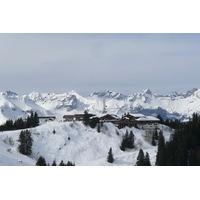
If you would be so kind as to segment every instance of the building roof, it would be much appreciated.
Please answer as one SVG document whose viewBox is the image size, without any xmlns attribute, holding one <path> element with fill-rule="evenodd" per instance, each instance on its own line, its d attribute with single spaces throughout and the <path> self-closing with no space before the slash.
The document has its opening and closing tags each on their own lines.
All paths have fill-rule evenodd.
<svg viewBox="0 0 200 200">
<path fill-rule="evenodd" d="M 42 119 L 54 118 L 55 119 L 57 117 L 53 116 L 42 116 L 37 118 Z"/>
<path fill-rule="evenodd" d="M 108 116 L 110 116 L 116 119 L 120 119 L 117 115 L 113 114 L 97 114 L 97 115 L 90 117 L 90 119 L 95 118 L 102 118 Z"/>
<path fill-rule="evenodd" d="M 138 117 L 145 117 L 145 115 L 139 113 L 137 114 L 129 114 L 132 116 L 137 118 Z"/>
<path fill-rule="evenodd" d="M 143 116 L 145 117 L 141 117 L 135 120 L 139 121 L 161 121 L 157 118 L 152 116 Z"/>
</svg>

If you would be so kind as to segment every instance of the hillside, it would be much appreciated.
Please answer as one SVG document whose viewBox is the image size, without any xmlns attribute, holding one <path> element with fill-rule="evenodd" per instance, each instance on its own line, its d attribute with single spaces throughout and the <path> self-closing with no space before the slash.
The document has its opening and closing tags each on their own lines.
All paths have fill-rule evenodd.
<svg viewBox="0 0 200 200">
<path fill-rule="evenodd" d="M 107 113 L 116 114 L 120 116 L 125 113 L 141 113 L 145 115 L 150 115 L 154 116 L 161 115 L 163 119 L 169 118 L 172 119 L 188 120 L 194 112 L 200 113 L 200 89 L 194 89 L 184 93 L 179 94 L 176 92 L 166 95 L 154 94 L 148 89 L 138 93 L 134 93 L 128 96 L 123 94 L 106 90 L 98 92 L 95 92 L 86 97 L 80 95 L 74 91 L 62 94 L 33 92 L 28 95 L 20 95 L 9 91 L 0 93 L 0 124 L 3 124 L 7 119 L 11 119 L 15 120 L 20 117 L 24 119 L 32 112 L 37 112 L 39 116 L 43 116 L 54 115 L 62 120 L 62 115 L 68 114 L 83 113 L 87 109 L 91 113 L 97 114 L 102 112 L 104 98 L 105 100 Z"/>
<path fill-rule="evenodd" d="M 0 166 L 34 166 L 39 156 L 45 157 L 47 163 L 52 164 L 55 158 L 57 165 L 62 160 L 66 163 L 69 161 L 74 162 L 76 166 L 127 166 L 135 166 L 137 156 L 140 148 L 142 148 L 144 152 L 148 152 L 150 156 L 151 165 L 154 165 L 156 157 L 157 147 L 154 147 L 144 140 L 145 131 L 134 128 L 117 129 L 112 123 L 106 123 L 99 134 L 96 129 L 92 129 L 83 125 L 82 122 L 76 122 L 72 123 L 68 122 L 60 122 L 54 121 L 39 126 L 35 128 L 31 129 L 32 137 L 34 141 L 32 147 L 33 153 L 31 157 L 28 157 L 19 153 L 17 149 L 19 144 L 18 141 L 20 130 L 14 131 L 7 131 L 0 134 Z M 136 148 L 131 150 L 121 151 L 119 147 L 123 136 L 127 130 L 132 130 L 135 136 L 135 140 Z M 112 147 L 115 161 L 111 164 L 106 161 L 108 153 L 110 147 Z M 167 141 L 171 133 L 167 127 L 160 125 L 160 129 L 164 130 L 164 135 Z M 53 130 L 55 130 L 55 134 L 53 134 Z"/>
</svg>

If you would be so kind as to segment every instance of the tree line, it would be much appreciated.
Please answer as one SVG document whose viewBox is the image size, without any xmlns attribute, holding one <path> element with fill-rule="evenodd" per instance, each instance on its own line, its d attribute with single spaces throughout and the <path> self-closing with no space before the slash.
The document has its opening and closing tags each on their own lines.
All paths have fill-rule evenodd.
<svg viewBox="0 0 200 200">
<path fill-rule="evenodd" d="M 18 118 L 16 121 L 14 121 L 10 119 L 7 120 L 4 124 L 0 126 L 0 131 L 5 131 L 16 130 L 29 128 L 38 126 L 39 124 L 39 120 L 38 115 L 35 111 L 35 113 L 31 113 L 31 115 L 26 118 L 28 119 L 23 120 L 22 118 Z"/>
<path fill-rule="evenodd" d="M 189 122 L 185 124 L 177 122 L 176 124 L 174 121 L 175 132 L 171 135 L 170 140 L 166 142 L 164 138 L 162 133 L 159 134 L 158 145 L 158 150 L 156 158 L 156 165 L 161 166 L 200 166 L 200 117 L 197 113 L 193 113 L 192 117 Z"/>
<path fill-rule="evenodd" d="M 182 124 L 181 120 L 177 119 L 168 119 L 164 120 L 160 115 L 157 115 L 157 117 L 160 121 L 160 124 L 163 124 L 171 128 L 175 129 L 180 128 L 178 127 Z"/>
<path fill-rule="evenodd" d="M 40 156 L 37 161 L 35 165 L 38 166 L 50 166 L 49 163 L 48 164 L 43 156 Z M 74 163 L 70 161 L 69 161 L 66 163 L 62 162 L 64 161 L 62 159 L 61 162 L 57 165 L 55 160 L 54 160 L 51 166 L 75 166 L 75 163 Z"/>
</svg>

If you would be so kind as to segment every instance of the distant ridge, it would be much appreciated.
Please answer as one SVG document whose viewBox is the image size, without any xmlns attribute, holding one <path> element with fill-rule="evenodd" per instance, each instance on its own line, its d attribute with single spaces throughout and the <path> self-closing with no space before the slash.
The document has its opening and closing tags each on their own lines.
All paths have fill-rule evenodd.
<svg viewBox="0 0 200 200">
<path fill-rule="evenodd" d="M 19 95 L 13 91 L 0 92 L 0 124 L 4 123 L 8 119 L 12 119 L 14 120 L 20 117 L 25 118 L 32 112 L 37 112 L 39 116 L 43 116 L 54 115 L 60 118 L 66 114 L 83 113 L 86 109 L 90 112 L 96 114 L 102 112 L 103 103 L 103 99 L 105 99 L 106 111 L 112 114 L 116 114 L 120 116 L 125 113 L 140 113 L 146 115 L 150 115 L 154 116 L 161 115 L 164 119 L 168 118 L 173 119 L 188 120 L 194 112 L 200 113 L 200 89 L 195 88 L 184 93 L 173 92 L 167 95 L 153 94 L 150 89 L 146 89 L 141 92 L 128 95 L 108 90 L 98 91 L 100 92 L 94 92 L 86 97 L 81 96 L 73 90 L 69 92 L 61 94 L 49 93 L 43 93 L 33 92 L 27 95 Z"/>
</svg>

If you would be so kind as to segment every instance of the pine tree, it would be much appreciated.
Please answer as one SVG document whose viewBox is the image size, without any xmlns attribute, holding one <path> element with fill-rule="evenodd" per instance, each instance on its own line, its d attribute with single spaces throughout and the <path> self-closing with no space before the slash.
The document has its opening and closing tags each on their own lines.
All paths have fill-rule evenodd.
<svg viewBox="0 0 200 200">
<path fill-rule="evenodd" d="M 57 166 L 55 159 L 52 164 L 52 166 Z"/>
<path fill-rule="evenodd" d="M 125 141 L 123 137 L 120 147 L 120 149 L 123 151 L 125 151 Z"/>
<path fill-rule="evenodd" d="M 127 129 L 126 132 L 122 139 L 121 146 L 120 144 L 120 149 L 123 151 L 125 151 L 126 147 L 127 149 L 129 145 L 128 142 L 129 144 L 128 140 L 129 136 Z"/>
<path fill-rule="evenodd" d="M 14 123 L 14 127 L 16 130 L 23 129 L 25 128 L 25 124 L 22 118 L 17 119 Z"/>
<path fill-rule="evenodd" d="M 87 111 L 87 110 L 84 111 L 83 122 L 85 126 L 88 126 L 89 124 L 89 115 Z"/>
<path fill-rule="evenodd" d="M 148 152 L 147 151 L 145 156 L 144 157 L 144 153 L 142 149 L 141 148 L 138 154 L 137 159 L 136 166 L 151 166 L 150 160 Z"/>
<path fill-rule="evenodd" d="M 114 156 L 113 158 L 112 148 L 110 148 L 108 154 L 107 158 L 107 162 L 112 163 L 114 162 Z"/>
<path fill-rule="evenodd" d="M 130 131 L 130 135 L 126 129 L 126 132 L 122 139 L 121 146 L 120 144 L 120 149 L 123 151 L 125 151 L 126 148 L 130 148 L 131 149 L 135 148 L 135 137 L 132 131 Z"/>
<path fill-rule="evenodd" d="M 27 155 L 31 155 L 32 153 L 32 146 L 33 140 L 31 134 L 31 132 L 27 130 L 23 131 L 21 131 L 19 136 L 19 140 L 18 140 L 20 143 L 18 147 L 19 152 L 22 154 Z"/>
<path fill-rule="evenodd" d="M 137 159 L 136 166 L 145 166 L 145 160 L 144 153 L 142 149 L 140 149 L 138 154 Z"/>
<path fill-rule="evenodd" d="M 145 159 L 145 166 L 151 166 L 150 159 L 148 152 L 146 152 Z"/>
<path fill-rule="evenodd" d="M 132 131 L 130 131 L 130 133 L 128 137 L 128 148 L 132 149 L 135 148 L 135 144 L 134 140 L 135 142 L 135 137 Z"/>
<path fill-rule="evenodd" d="M 31 120 L 30 116 L 28 116 L 26 122 L 26 128 L 31 128 Z"/>
<path fill-rule="evenodd" d="M 34 127 L 39 126 L 39 120 L 37 112 L 35 112 L 33 116 L 33 125 Z"/>
<path fill-rule="evenodd" d="M 46 161 L 44 157 L 40 156 L 37 161 L 36 164 L 36 166 L 47 166 Z"/>
<path fill-rule="evenodd" d="M 163 134 L 162 130 L 161 132 L 160 130 L 159 134 L 158 149 L 156 159 L 156 165 L 161 166 L 165 166 L 165 158 L 166 160 L 165 155 L 165 142 Z"/>
<path fill-rule="evenodd" d="M 75 166 L 75 164 L 69 161 L 68 161 L 66 165 L 67 166 Z"/>
<path fill-rule="evenodd" d="M 60 166 L 65 166 L 64 162 L 63 161 L 62 159 L 59 165 Z"/>
<path fill-rule="evenodd" d="M 5 131 L 8 130 L 13 130 L 14 126 L 13 120 L 9 119 L 8 119 L 4 125 L 4 129 Z"/>
</svg>

